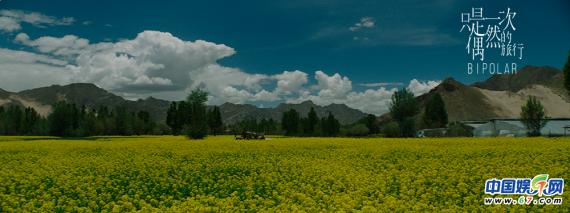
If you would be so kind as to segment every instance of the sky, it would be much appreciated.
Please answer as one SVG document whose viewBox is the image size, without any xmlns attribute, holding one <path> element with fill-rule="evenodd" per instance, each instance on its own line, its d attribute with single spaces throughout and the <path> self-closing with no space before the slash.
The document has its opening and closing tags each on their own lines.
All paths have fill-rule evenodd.
<svg viewBox="0 0 570 213">
<path fill-rule="evenodd" d="M 483 8 L 484 16 L 493 17 L 510 8 L 514 13 L 512 39 L 524 46 L 522 58 L 506 58 L 488 53 L 484 62 L 516 62 L 519 68 L 525 65 L 563 67 L 570 47 L 570 2 L 565 0 L 526 1 L 468 0 L 416 0 L 306 1 L 302 0 L 276 1 L 134 1 L 8 0 L 0 0 L 0 88 L 10 91 L 17 91 L 55 84 L 61 85 L 79 82 L 91 83 L 129 99 L 145 98 L 151 96 L 168 100 L 182 100 L 194 87 L 209 91 L 209 104 L 236 103 L 248 103 L 263 107 L 271 107 L 283 102 L 294 103 L 310 100 L 320 105 L 341 103 L 368 113 L 381 114 L 388 110 L 391 95 L 399 88 L 407 88 L 417 95 L 427 92 L 448 76 L 467 84 L 489 78 L 490 74 L 469 75 L 466 71 L 466 63 L 475 62 L 466 51 L 468 35 L 462 28 L 461 13 L 471 12 L 472 8 Z"/>
</svg>

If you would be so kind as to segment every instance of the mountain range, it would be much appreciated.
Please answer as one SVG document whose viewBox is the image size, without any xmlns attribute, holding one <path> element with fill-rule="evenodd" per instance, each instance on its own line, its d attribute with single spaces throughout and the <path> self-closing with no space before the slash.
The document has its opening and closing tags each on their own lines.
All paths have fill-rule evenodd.
<svg viewBox="0 0 570 213">
<path fill-rule="evenodd" d="M 86 83 L 75 83 L 63 86 L 55 85 L 16 92 L 10 92 L 0 89 L 0 106 L 5 105 L 15 105 L 25 107 L 32 107 L 39 113 L 44 116 L 48 115 L 51 111 L 51 105 L 59 101 L 65 101 L 73 103 L 79 106 L 85 106 L 89 108 L 97 108 L 101 106 L 113 107 L 118 106 L 125 106 L 129 109 L 135 111 L 143 110 L 149 112 L 154 120 L 164 122 L 170 102 L 150 97 L 146 99 L 141 99 L 134 101 L 125 99 L 96 86 L 97 85 Z M 327 106 L 319 106 L 310 101 L 306 101 L 298 104 L 289 104 L 283 103 L 274 108 L 261 108 L 248 104 L 238 104 L 226 103 L 219 106 L 224 123 L 233 123 L 248 118 L 262 119 L 260 118 L 273 119 L 280 122 L 282 113 L 290 109 L 295 109 L 304 117 L 309 111 L 312 106 L 319 117 L 324 117 L 330 112 L 343 124 L 349 124 L 357 121 L 367 115 L 359 110 L 353 109 L 343 104 L 331 104 Z"/>
<path fill-rule="evenodd" d="M 441 95 L 444 101 L 450 121 L 479 120 L 485 120 L 493 118 L 515 118 L 519 117 L 521 107 L 529 95 L 536 96 L 543 104 L 549 117 L 570 117 L 570 97 L 563 86 L 563 75 L 561 71 L 555 68 L 547 67 L 526 66 L 513 75 L 495 75 L 484 81 L 466 85 L 451 78 L 445 79 L 436 87 L 425 94 L 416 97 L 422 109 L 430 98 L 437 93 Z M 101 106 L 125 106 L 134 111 L 142 110 L 148 111 L 155 120 L 164 122 L 170 102 L 150 97 L 145 99 L 134 100 L 128 100 L 89 83 L 74 83 L 63 86 L 55 85 L 16 92 L 10 92 L 0 89 L 0 106 L 7 105 L 15 105 L 27 107 L 32 107 L 41 114 L 45 116 L 51 112 L 51 105 L 62 100 L 93 108 Z M 319 106 L 310 101 L 306 101 L 298 104 L 283 103 L 273 108 L 262 108 L 248 104 L 237 104 L 227 103 L 219 105 L 224 123 L 234 123 L 246 118 L 270 118 L 279 121 L 283 112 L 294 108 L 304 117 L 312 106 L 320 117 L 326 116 L 329 111 L 343 124 L 353 123 L 368 115 L 365 113 L 342 104 L 332 104 L 325 106 Z M 381 122 L 390 120 L 390 115 L 387 113 L 379 117 Z"/>
</svg>

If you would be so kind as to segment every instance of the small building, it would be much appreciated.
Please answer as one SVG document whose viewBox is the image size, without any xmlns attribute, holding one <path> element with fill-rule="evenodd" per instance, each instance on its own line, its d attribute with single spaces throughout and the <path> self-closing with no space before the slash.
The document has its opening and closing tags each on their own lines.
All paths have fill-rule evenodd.
<svg viewBox="0 0 570 213">
<path fill-rule="evenodd" d="M 494 136 L 515 137 L 519 137 L 526 136 L 526 129 L 520 126 L 510 123 L 498 120 L 493 120 L 479 126 L 473 130 L 473 137 L 490 137 Z"/>
<path fill-rule="evenodd" d="M 499 118 L 497 119 L 492 119 L 486 122 L 465 122 L 464 124 L 474 127 L 473 134 L 474 137 L 487 137 L 502 136 L 521 137 L 527 135 L 527 130 L 526 128 L 520 119 Z M 545 126 L 541 130 L 541 135 L 546 136 L 562 136 L 567 134 L 566 127 L 570 127 L 570 118 L 549 118 Z"/>
</svg>

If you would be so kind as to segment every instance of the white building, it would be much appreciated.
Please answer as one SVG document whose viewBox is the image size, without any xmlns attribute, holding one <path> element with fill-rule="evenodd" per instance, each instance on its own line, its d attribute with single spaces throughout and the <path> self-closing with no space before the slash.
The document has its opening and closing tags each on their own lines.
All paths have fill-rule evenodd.
<svg viewBox="0 0 570 213">
<path fill-rule="evenodd" d="M 508 136 L 517 137 L 526 136 L 527 132 L 526 128 L 520 119 L 492 119 L 486 122 L 476 121 L 469 121 L 461 122 L 474 128 L 473 133 L 474 138 L 475 137 Z M 565 127 L 570 125 L 570 118 L 549 118 L 545 126 L 541 130 L 541 134 L 544 136 L 562 136 L 570 133 L 570 131 L 565 133 Z"/>
</svg>

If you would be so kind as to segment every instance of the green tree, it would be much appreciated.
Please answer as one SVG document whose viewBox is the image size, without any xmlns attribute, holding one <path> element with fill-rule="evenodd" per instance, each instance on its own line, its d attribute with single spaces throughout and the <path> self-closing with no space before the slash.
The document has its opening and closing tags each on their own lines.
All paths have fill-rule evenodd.
<svg viewBox="0 0 570 213">
<path fill-rule="evenodd" d="M 426 105 L 423 117 L 423 121 L 427 128 L 436 128 L 445 127 L 448 122 L 448 115 L 446 110 L 444 101 L 439 93 L 435 93 L 430 99 Z"/>
<path fill-rule="evenodd" d="M 8 108 L 6 112 L 5 121 L 6 127 L 5 125 L 6 134 L 9 135 L 19 135 L 22 129 L 23 119 L 23 114 L 21 108 L 13 105 L 9 107 Z"/>
<path fill-rule="evenodd" d="M 314 135 L 316 127 L 319 121 L 319 119 L 313 107 L 311 107 L 306 119 L 304 130 L 305 133 L 309 135 Z"/>
<path fill-rule="evenodd" d="M 173 135 L 177 135 L 180 133 L 181 127 L 178 121 L 179 119 L 177 118 L 178 114 L 178 106 L 177 102 L 173 101 L 170 105 L 167 111 L 167 114 L 166 123 L 170 128 Z"/>
<path fill-rule="evenodd" d="M 126 107 L 120 106 L 119 106 L 115 108 L 115 119 L 114 117 L 115 123 L 115 134 L 122 135 L 131 135 L 132 133 L 132 124 L 131 120 L 132 118 L 131 114 L 127 111 Z"/>
<path fill-rule="evenodd" d="M 5 132 L 5 128 L 6 124 L 5 123 L 5 119 L 6 113 L 4 111 L 4 107 L 2 106 L 0 106 L 0 135 L 4 135 L 6 134 Z"/>
<path fill-rule="evenodd" d="M 380 129 L 376 116 L 372 114 L 369 114 L 365 117 L 364 122 L 365 125 L 368 129 L 368 133 L 371 134 L 378 134 L 380 130 Z"/>
<path fill-rule="evenodd" d="M 96 116 L 95 129 L 96 135 L 112 135 L 116 134 L 115 127 L 115 123 L 114 116 L 115 116 L 112 111 L 107 108 L 109 107 L 104 106 L 100 106 L 96 114 L 98 115 Z"/>
<path fill-rule="evenodd" d="M 89 109 L 85 108 L 83 109 L 85 113 L 85 114 L 83 118 L 82 125 L 84 130 L 84 134 L 87 135 L 96 135 L 97 133 L 97 113 L 95 109 Z"/>
<path fill-rule="evenodd" d="M 187 128 L 188 128 L 186 133 L 189 138 L 194 139 L 200 139 L 204 138 L 207 134 L 208 129 L 207 116 L 207 111 L 205 103 L 207 101 L 207 97 L 208 93 L 198 88 L 193 90 L 187 98 L 187 103 L 189 104 L 191 113 L 190 118 L 190 123 Z"/>
<path fill-rule="evenodd" d="M 49 131 L 50 135 L 57 136 L 68 136 L 70 131 L 72 128 L 72 113 L 69 106 L 66 102 L 58 102 L 53 105 L 52 109 L 52 113 L 48 116 L 49 126 Z"/>
<path fill-rule="evenodd" d="M 346 136 L 356 137 L 360 137 L 368 135 L 370 132 L 369 128 L 364 124 L 360 123 L 358 123 L 354 125 L 346 130 Z"/>
<path fill-rule="evenodd" d="M 299 128 L 299 123 L 300 121 L 299 114 L 296 110 L 292 109 L 289 110 L 283 113 L 282 118 L 282 128 L 284 132 L 285 135 L 293 135 L 298 134 Z"/>
<path fill-rule="evenodd" d="M 140 111 L 138 112 L 137 112 L 136 116 L 133 120 L 133 130 L 135 134 L 139 135 L 150 134 L 154 126 L 154 124 L 151 119 L 150 117 L 150 113 L 149 113 L 145 111 Z"/>
<path fill-rule="evenodd" d="M 34 108 L 28 107 L 22 110 L 22 108 L 18 106 L 12 105 L 7 108 L 6 110 L 2 107 L 0 107 L 0 135 L 43 135 L 47 133 L 46 126 L 46 120 L 36 112 Z"/>
<path fill-rule="evenodd" d="M 570 93 L 570 50 L 568 53 L 568 58 L 566 60 L 566 64 L 565 64 L 563 69 L 562 70 L 564 74 L 564 87 L 565 87 L 567 92 Z"/>
<path fill-rule="evenodd" d="M 394 93 L 391 98 L 392 102 L 390 108 L 391 117 L 397 121 L 400 128 L 401 135 L 404 137 L 415 137 L 415 124 L 414 117 L 419 111 L 419 107 L 415 98 L 413 94 L 405 88 Z"/>
<path fill-rule="evenodd" d="M 184 127 L 188 127 L 192 121 L 192 107 L 190 103 L 186 101 L 180 101 L 178 104 L 178 111 L 176 112 L 177 126 L 181 127 L 179 128 L 181 129 Z"/>
<path fill-rule="evenodd" d="M 21 130 L 19 134 L 22 135 L 35 135 L 40 133 L 39 128 L 41 118 L 39 114 L 32 108 L 31 107 L 27 107 L 24 111 L 22 123 Z"/>
<path fill-rule="evenodd" d="M 325 118 L 321 119 L 322 126 L 322 131 L 325 136 L 337 136 L 340 131 L 340 124 L 339 122 L 334 116 L 331 112 L 328 112 L 328 116 Z"/>
<path fill-rule="evenodd" d="M 272 118 L 266 119 L 267 118 L 262 118 L 259 123 L 259 132 L 263 132 L 265 134 L 276 134 L 277 126 L 276 122 Z"/>
<path fill-rule="evenodd" d="M 209 111 L 208 116 L 208 125 L 210 129 L 210 132 L 214 135 L 216 135 L 222 131 L 223 131 L 223 123 L 221 115 L 220 108 L 217 106 L 215 106 Z"/>
<path fill-rule="evenodd" d="M 182 129 L 189 126 L 191 122 L 192 112 L 192 107 L 189 102 L 183 101 L 178 102 L 171 102 L 171 103 L 167 112 L 166 124 L 169 126 L 173 135 L 177 135 L 181 133 Z"/>
<path fill-rule="evenodd" d="M 529 96 L 526 104 L 521 107 L 521 114 L 520 114 L 522 122 L 526 127 L 528 131 L 528 136 L 538 136 L 541 134 L 540 131 L 546 124 L 547 120 L 546 114 L 543 106 L 539 100 L 533 96 Z"/>
</svg>

